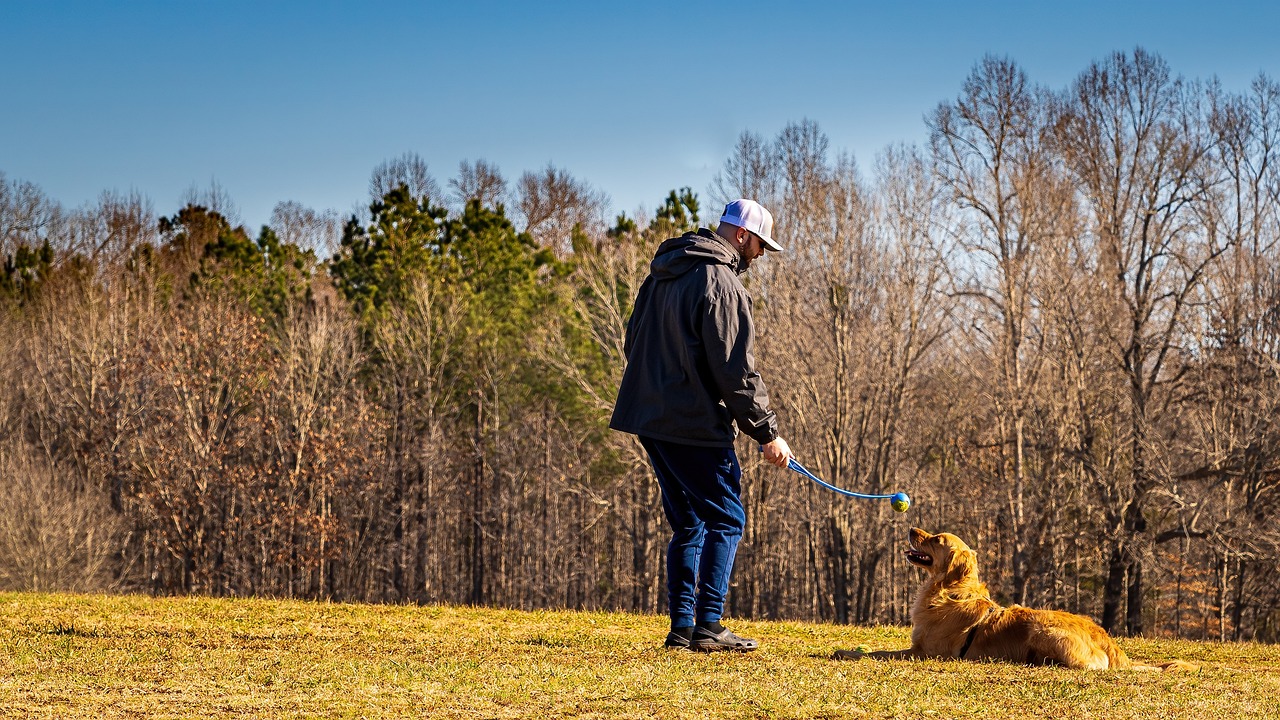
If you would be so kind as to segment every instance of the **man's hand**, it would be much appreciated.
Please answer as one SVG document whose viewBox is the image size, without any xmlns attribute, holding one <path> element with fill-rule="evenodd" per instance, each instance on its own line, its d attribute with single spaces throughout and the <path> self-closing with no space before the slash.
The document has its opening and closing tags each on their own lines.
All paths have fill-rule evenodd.
<svg viewBox="0 0 1280 720">
<path fill-rule="evenodd" d="M 783 468 L 787 467 L 788 462 L 795 457 L 786 441 L 779 437 L 761 447 L 765 461 Z"/>
</svg>

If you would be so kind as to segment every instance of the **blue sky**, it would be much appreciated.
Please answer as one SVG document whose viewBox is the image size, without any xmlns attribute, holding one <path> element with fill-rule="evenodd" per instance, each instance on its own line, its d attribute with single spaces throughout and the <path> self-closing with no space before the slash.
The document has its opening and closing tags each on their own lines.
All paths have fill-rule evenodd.
<svg viewBox="0 0 1280 720">
<path fill-rule="evenodd" d="M 1280 3 L 1106 2 L 719 2 L 470 2 L 435 3 L 273 2 L 79 2 L 0 0 L 0 170 L 10 178 L 30 181 L 67 206 L 80 206 L 106 190 L 141 191 L 161 214 L 172 214 L 187 191 L 217 183 L 235 202 L 250 229 L 267 221 L 276 202 L 286 200 L 345 213 L 366 202 L 369 172 L 382 161 L 416 151 L 443 187 L 463 159 L 494 162 L 509 180 L 552 163 L 610 195 L 613 213 L 654 206 L 670 189 L 688 185 L 702 196 L 744 129 L 772 137 L 790 121 L 814 119 L 829 136 L 833 149 L 851 151 L 865 169 L 887 143 L 925 141 L 924 114 L 958 92 L 966 75 L 986 52 L 1014 58 L 1037 83 L 1062 88 L 1096 59 L 1140 45 L 1163 56 L 1177 74 L 1206 79 L 1217 75 L 1229 89 L 1243 90 L 1260 71 L 1280 78 Z"/>
</svg>

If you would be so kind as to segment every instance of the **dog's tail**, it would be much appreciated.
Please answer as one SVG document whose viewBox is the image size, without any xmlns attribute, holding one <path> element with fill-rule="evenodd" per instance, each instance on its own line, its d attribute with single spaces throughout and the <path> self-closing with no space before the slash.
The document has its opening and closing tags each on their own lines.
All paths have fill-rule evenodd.
<svg viewBox="0 0 1280 720">
<path fill-rule="evenodd" d="M 1179 660 L 1175 660 L 1154 665 L 1140 664 L 1136 663 L 1131 666 L 1132 670 L 1151 671 L 1176 672 L 1199 672 L 1201 668 L 1199 665 Z"/>
</svg>

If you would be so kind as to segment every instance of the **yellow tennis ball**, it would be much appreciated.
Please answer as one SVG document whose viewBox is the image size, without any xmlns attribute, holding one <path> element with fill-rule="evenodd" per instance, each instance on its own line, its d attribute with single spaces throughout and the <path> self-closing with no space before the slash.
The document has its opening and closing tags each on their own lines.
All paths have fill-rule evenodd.
<svg viewBox="0 0 1280 720">
<path fill-rule="evenodd" d="M 906 512 L 909 508 L 911 503 L 910 497 L 906 493 L 901 492 L 894 494 L 891 498 L 891 504 L 894 510 L 900 513 Z"/>
</svg>

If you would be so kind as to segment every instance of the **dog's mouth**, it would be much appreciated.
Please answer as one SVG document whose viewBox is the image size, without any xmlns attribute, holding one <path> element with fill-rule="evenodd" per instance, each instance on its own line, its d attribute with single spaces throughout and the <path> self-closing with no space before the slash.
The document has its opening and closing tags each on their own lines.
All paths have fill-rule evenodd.
<svg viewBox="0 0 1280 720">
<path fill-rule="evenodd" d="M 933 560 L 932 556 L 911 548 L 903 552 L 909 562 L 916 565 L 927 567 L 932 565 Z"/>
</svg>

